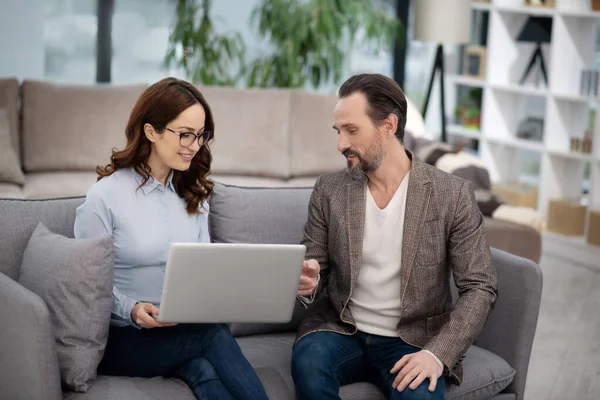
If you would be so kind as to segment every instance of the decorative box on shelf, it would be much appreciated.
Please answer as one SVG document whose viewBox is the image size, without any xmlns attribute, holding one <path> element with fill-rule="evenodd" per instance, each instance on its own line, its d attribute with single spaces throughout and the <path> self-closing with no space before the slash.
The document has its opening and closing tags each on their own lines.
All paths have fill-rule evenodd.
<svg viewBox="0 0 600 400">
<path fill-rule="evenodd" d="M 589 214 L 589 222 L 587 238 L 587 242 L 596 246 L 600 246 L 600 210 L 596 211 L 597 210 L 592 210 Z"/>
<path fill-rule="evenodd" d="M 516 182 L 514 183 L 498 184 L 492 186 L 492 192 L 500 197 L 509 205 L 516 206 L 529 207 L 537 210 L 538 194 L 538 187 L 533 185 L 528 185 Z"/>
<path fill-rule="evenodd" d="M 581 203 L 581 199 L 554 199 L 549 201 L 548 216 L 548 222 L 547 226 L 548 230 L 560 234 L 570 236 L 583 236 L 585 232 L 585 226 L 587 207 Z"/>
</svg>

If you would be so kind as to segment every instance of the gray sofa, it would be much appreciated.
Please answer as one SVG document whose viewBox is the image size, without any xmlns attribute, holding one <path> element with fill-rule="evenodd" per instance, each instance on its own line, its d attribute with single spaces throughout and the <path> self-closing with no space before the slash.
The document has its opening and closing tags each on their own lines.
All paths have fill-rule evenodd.
<svg viewBox="0 0 600 400">
<path fill-rule="evenodd" d="M 0 398 L 13 400 L 46 399 L 103 399 L 193 399 L 192 393 L 181 381 L 159 377 L 151 379 L 99 376 L 87 393 L 64 392 L 61 387 L 49 312 L 42 299 L 17 283 L 24 250 L 35 227 L 41 221 L 53 232 L 72 237 L 76 207 L 85 200 L 81 197 L 45 200 L 0 199 L 0 321 Z M 493 261 L 498 273 L 499 299 L 480 336 L 464 357 L 464 382 L 461 386 L 447 385 L 446 399 L 523 399 L 531 349 L 537 322 L 542 286 L 542 274 L 538 265 L 530 260 L 492 249 Z M 214 242 L 299 243 L 305 221 L 311 188 L 244 188 L 217 184 L 215 193 L 210 200 L 211 208 L 210 227 Z M 290 373 L 291 346 L 295 330 L 305 311 L 299 304 L 290 324 L 231 324 L 231 328 L 245 354 L 257 371 L 272 399 L 293 399 L 293 383 Z M 341 390 L 343 399 L 385 399 L 373 385 L 364 382 L 345 386 Z"/>
</svg>

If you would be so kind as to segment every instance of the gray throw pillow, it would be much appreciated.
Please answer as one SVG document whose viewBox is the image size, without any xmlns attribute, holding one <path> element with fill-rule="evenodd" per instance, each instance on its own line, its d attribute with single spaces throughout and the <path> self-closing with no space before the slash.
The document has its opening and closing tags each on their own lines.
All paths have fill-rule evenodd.
<svg viewBox="0 0 600 400">
<path fill-rule="evenodd" d="M 20 272 L 19 283 L 41 297 L 49 309 L 56 345 L 62 385 L 76 392 L 86 392 L 96 375 L 97 368 L 103 356 L 108 336 L 112 303 L 112 289 L 114 272 L 113 243 L 110 234 L 88 239 L 72 239 L 52 232 L 40 222 L 33 233 L 25 250 Z"/>
</svg>

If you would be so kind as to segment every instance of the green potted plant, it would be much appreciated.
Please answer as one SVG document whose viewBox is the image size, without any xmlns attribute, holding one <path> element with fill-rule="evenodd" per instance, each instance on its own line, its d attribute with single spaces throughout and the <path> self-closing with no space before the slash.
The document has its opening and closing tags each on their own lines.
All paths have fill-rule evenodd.
<svg viewBox="0 0 600 400">
<path fill-rule="evenodd" d="M 252 21 L 257 24 L 259 33 L 269 40 L 272 49 L 270 53 L 260 55 L 250 62 L 247 77 L 247 86 L 252 87 L 281 87 L 294 88 L 303 87 L 308 83 L 315 87 L 332 79 L 335 84 L 341 80 L 345 61 L 353 46 L 366 43 L 374 52 L 391 49 L 394 42 L 402 42 L 401 22 L 391 13 L 380 7 L 372 0 L 262 0 L 252 12 Z M 359 43 L 355 35 L 363 28 L 363 38 Z"/>
<path fill-rule="evenodd" d="M 482 94 L 482 88 L 472 88 L 467 91 L 465 95 L 461 97 L 455 110 L 455 116 L 459 123 L 463 126 L 470 129 L 480 129 L 481 108 Z"/>
<path fill-rule="evenodd" d="M 242 82 L 249 87 L 271 87 L 302 88 L 308 83 L 315 87 L 331 80 L 336 84 L 341 80 L 346 59 L 353 47 L 358 44 L 367 44 L 373 52 L 391 49 L 394 42 L 402 42 L 401 22 L 391 13 L 383 8 L 381 2 L 373 0 L 262 0 L 252 11 L 250 20 L 257 28 L 260 35 L 269 42 L 269 51 L 248 60 L 245 43 L 239 33 L 216 34 L 210 16 L 212 0 L 177 0 L 177 20 L 169 40 L 169 50 L 165 60 L 167 66 L 174 65 L 182 67 L 191 81 L 197 84 L 216 85 L 235 85 Z M 356 39 L 360 32 L 361 40 Z"/>
<path fill-rule="evenodd" d="M 215 31 L 210 15 L 212 0 L 177 0 L 177 14 L 176 23 L 169 37 L 169 49 L 164 61 L 166 66 L 176 65 L 183 68 L 189 80 L 196 84 L 233 86 L 239 81 L 245 66 L 245 57 L 246 47 L 241 35 L 237 32 L 220 34 Z"/>
</svg>

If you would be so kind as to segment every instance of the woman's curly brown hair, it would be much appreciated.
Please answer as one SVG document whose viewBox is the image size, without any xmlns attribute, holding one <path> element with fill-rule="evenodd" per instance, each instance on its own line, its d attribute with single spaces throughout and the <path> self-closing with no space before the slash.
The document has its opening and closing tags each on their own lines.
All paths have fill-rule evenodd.
<svg viewBox="0 0 600 400">
<path fill-rule="evenodd" d="M 119 169 L 132 168 L 143 178 L 141 187 L 149 181 L 151 171 L 147 162 L 151 153 L 151 143 L 144 134 L 143 128 L 146 123 L 151 124 L 157 132 L 162 132 L 167 124 L 177 118 L 179 114 L 194 104 L 200 104 L 204 109 L 206 115 L 205 124 L 205 130 L 213 132 L 194 157 L 188 170 L 184 171 L 173 170 L 173 185 L 178 195 L 187 202 L 186 210 L 190 214 L 202 213 L 199 209 L 213 192 L 214 183 L 207 178 L 210 171 L 212 157 L 208 143 L 214 138 L 214 123 L 212 114 L 207 102 L 199 90 L 188 82 L 170 77 L 154 84 L 145 90 L 136 103 L 132 111 L 125 131 L 127 140 L 126 147 L 122 150 L 113 150 L 110 164 L 96 168 L 99 180 L 112 174 Z"/>
</svg>

